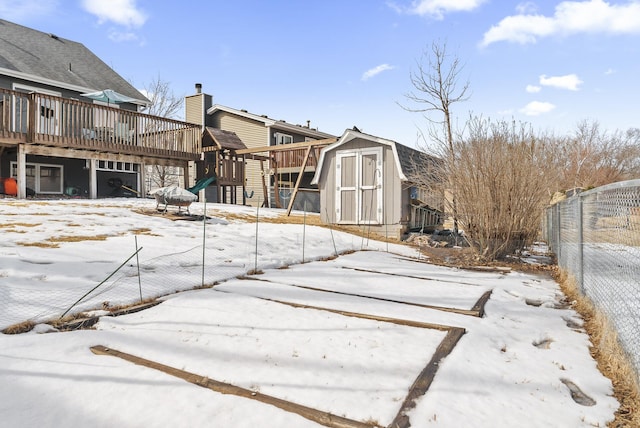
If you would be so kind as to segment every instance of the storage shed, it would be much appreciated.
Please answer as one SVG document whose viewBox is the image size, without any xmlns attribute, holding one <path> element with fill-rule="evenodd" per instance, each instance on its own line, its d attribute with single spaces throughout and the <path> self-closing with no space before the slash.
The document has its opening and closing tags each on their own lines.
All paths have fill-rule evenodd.
<svg viewBox="0 0 640 428">
<path fill-rule="evenodd" d="M 312 184 L 317 184 L 320 192 L 321 218 L 323 222 L 331 224 L 361 226 L 365 225 L 379 235 L 400 239 L 408 230 L 428 221 L 432 227 L 442 223 L 443 214 L 442 210 L 443 198 L 433 194 L 426 195 L 424 190 L 416 186 L 415 174 L 431 174 L 439 159 L 393 141 L 363 133 L 355 128 L 346 130 L 337 142 L 322 150 L 317 168 Z M 428 197 L 430 204 L 422 202 Z"/>
</svg>

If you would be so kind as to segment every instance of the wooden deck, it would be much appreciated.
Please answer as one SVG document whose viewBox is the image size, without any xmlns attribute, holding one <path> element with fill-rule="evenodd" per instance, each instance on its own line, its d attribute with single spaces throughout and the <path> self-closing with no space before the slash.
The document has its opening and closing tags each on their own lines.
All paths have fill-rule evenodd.
<svg viewBox="0 0 640 428">
<path fill-rule="evenodd" d="M 76 149 L 178 160 L 198 160 L 201 152 L 201 128 L 197 125 L 161 117 L 153 116 L 123 109 L 37 93 L 26 93 L 4 89 L 0 89 L 0 146 L 14 146 L 23 143 L 70 149 Z"/>
</svg>

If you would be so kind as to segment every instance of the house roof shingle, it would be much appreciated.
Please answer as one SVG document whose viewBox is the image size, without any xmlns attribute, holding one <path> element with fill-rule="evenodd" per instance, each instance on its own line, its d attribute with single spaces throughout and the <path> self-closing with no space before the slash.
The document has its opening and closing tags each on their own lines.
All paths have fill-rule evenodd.
<svg viewBox="0 0 640 428">
<path fill-rule="evenodd" d="M 316 129 L 305 126 L 292 124 L 281 120 L 277 120 L 264 115 L 259 115 L 251 113 L 245 110 L 240 110 L 218 104 L 215 104 L 207 110 L 207 115 L 212 115 L 219 111 L 225 112 L 258 122 L 263 123 L 265 127 L 270 127 L 273 129 L 287 131 L 307 136 L 318 139 L 325 139 L 335 137 L 334 135 L 323 132 Z"/>
<path fill-rule="evenodd" d="M 149 100 L 128 82 L 82 44 L 0 19 L 0 74 L 7 75 L 62 88 L 82 92 L 88 92 L 106 89 L 112 89 L 122 94 L 135 99 L 142 105 L 149 105 Z"/>
</svg>

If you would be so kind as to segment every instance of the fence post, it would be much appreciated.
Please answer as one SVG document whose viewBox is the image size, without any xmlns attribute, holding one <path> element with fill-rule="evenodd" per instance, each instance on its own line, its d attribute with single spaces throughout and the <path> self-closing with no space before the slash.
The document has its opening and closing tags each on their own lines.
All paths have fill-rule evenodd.
<svg viewBox="0 0 640 428">
<path fill-rule="evenodd" d="M 306 228 L 306 199 L 304 202 L 303 224 L 302 248 L 302 264 L 306 263 L 305 262 L 305 248 Z"/>
<path fill-rule="evenodd" d="M 576 277 L 580 291 L 584 296 L 584 272 L 583 249 L 583 244 L 584 240 L 583 227 L 584 224 L 583 219 L 583 197 L 580 195 L 578 195 L 577 210 L 577 230 L 578 234 L 577 238 L 578 252 L 577 260 L 578 268 L 576 273 Z"/>
<path fill-rule="evenodd" d="M 203 200 L 203 239 L 202 244 L 203 248 L 202 253 L 202 265 L 201 282 L 201 286 L 204 287 L 205 283 L 205 273 L 206 251 L 206 223 L 207 219 L 206 194 L 205 196 L 206 190 L 202 190 Z"/>
<path fill-rule="evenodd" d="M 136 255 L 136 259 L 138 278 L 139 291 L 140 299 L 141 304 L 143 300 L 142 294 L 141 283 L 140 269 L 139 258 L 138 252 L 139 254 L 138 246 L 137 235 L 134 235 L 135 241 Z"/>
<path fill-rule="evenodd" d="M 555 231 L 556 238 L 555 240 L 556 248 L 555 252 L 559 266 L 561 263 L 561 213 L 560 206 L 562 202 L 557 202 L 554 208 L 555 212 L 555 225 L 554 223 Z"/>
<path fill-rule="evenodd" d="M 257 271 L 258 261 L 258 243 L 259 237 L 258 239 L 259 229 L 259 214 L 260 204 L 258 204 L 256 212 L 256 230 L 255 247 L 254 270 L 254 274 L 257 274 L 258 270 Z"/>
</svg>

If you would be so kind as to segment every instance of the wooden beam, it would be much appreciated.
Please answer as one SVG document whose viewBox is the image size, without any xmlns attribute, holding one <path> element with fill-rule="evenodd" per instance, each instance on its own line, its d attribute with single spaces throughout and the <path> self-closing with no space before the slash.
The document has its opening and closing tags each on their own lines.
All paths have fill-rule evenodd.
<svg viewBox="0 0 640 428">
<path fill-rule="evenodd" d="M 247 154 L 246 156 L 245 154 L 245 159 L 257 160 L 262 161 L 269 161 L 270 159 L 269 157 L 255 154 Z"/>
<path fill-rule="evenodd" d="M 380 427 L 376 422 L 362 422 L 353 420 L 272 396 L 224 382 L 166 365 L 150 360 L 100 345 L 90 347 L 91 352 L 96 355 L 116 357 L 134 364 L 156 370 L 183 380 L 197 386 L 209 389 L 218 393 L 232 395 L 261 402 L 300 416 L 321 425 L 332 428 L 373 428 Z"/>
<path fill-rule="evenodd" d="M 278 173 L 278 167 L 277 162 L 274 157 L 274 159 L 272 159 L 272 164 L 274 168 L 274 195 L 276 208 L 282 208 L 280 200 L 279 190 Z"/>
<path fill-rule="evenodd" d="M 264 152 L 268 152 L 285 151 L 310 147 L 322 145 L 328 145 L 336 142 L 338 138 L 331 138 L 327 139 L 317 140 L 312 141 L 278 145 L 274 146 L 265 146 L 238 150 L 236 153 L 239 154 L 248 154 Z"/>
<path fill-rule="evenodd" d="M 299 188 L 309 157 L 312 150 L 312 146 L 308 146 L 305 154 L 304 159 L 302 164 L 292 193 L 290 199 L 287 210 L 287 216 L 289 216 L 292 210 L 293 204 Z"/>
<path fill-rule="evenodd" d="M 37 145 L 25 144 L 24 149 L 26 154 L 38 155 L 42 156 L 61 157 L 75 159 L 90 159 L 116 161 L 138 163 L 144 163 L 152 165 L 173 166 L 183 167 L 185 161 L 181 159 L 180 160 L 172 159 L 165 159 L 146 156 L 112 153 L 99 152 L 90 150 L 74 149 Z"/>
<path fill-rule="evenodd" d="M 263 202 L 262 207 L 268 207 L 268 190 L 266 182 L 266 175 L 264 168 L 264 160 L 260 158 L 261 176 L 263 191 Z"/>
</svg>

